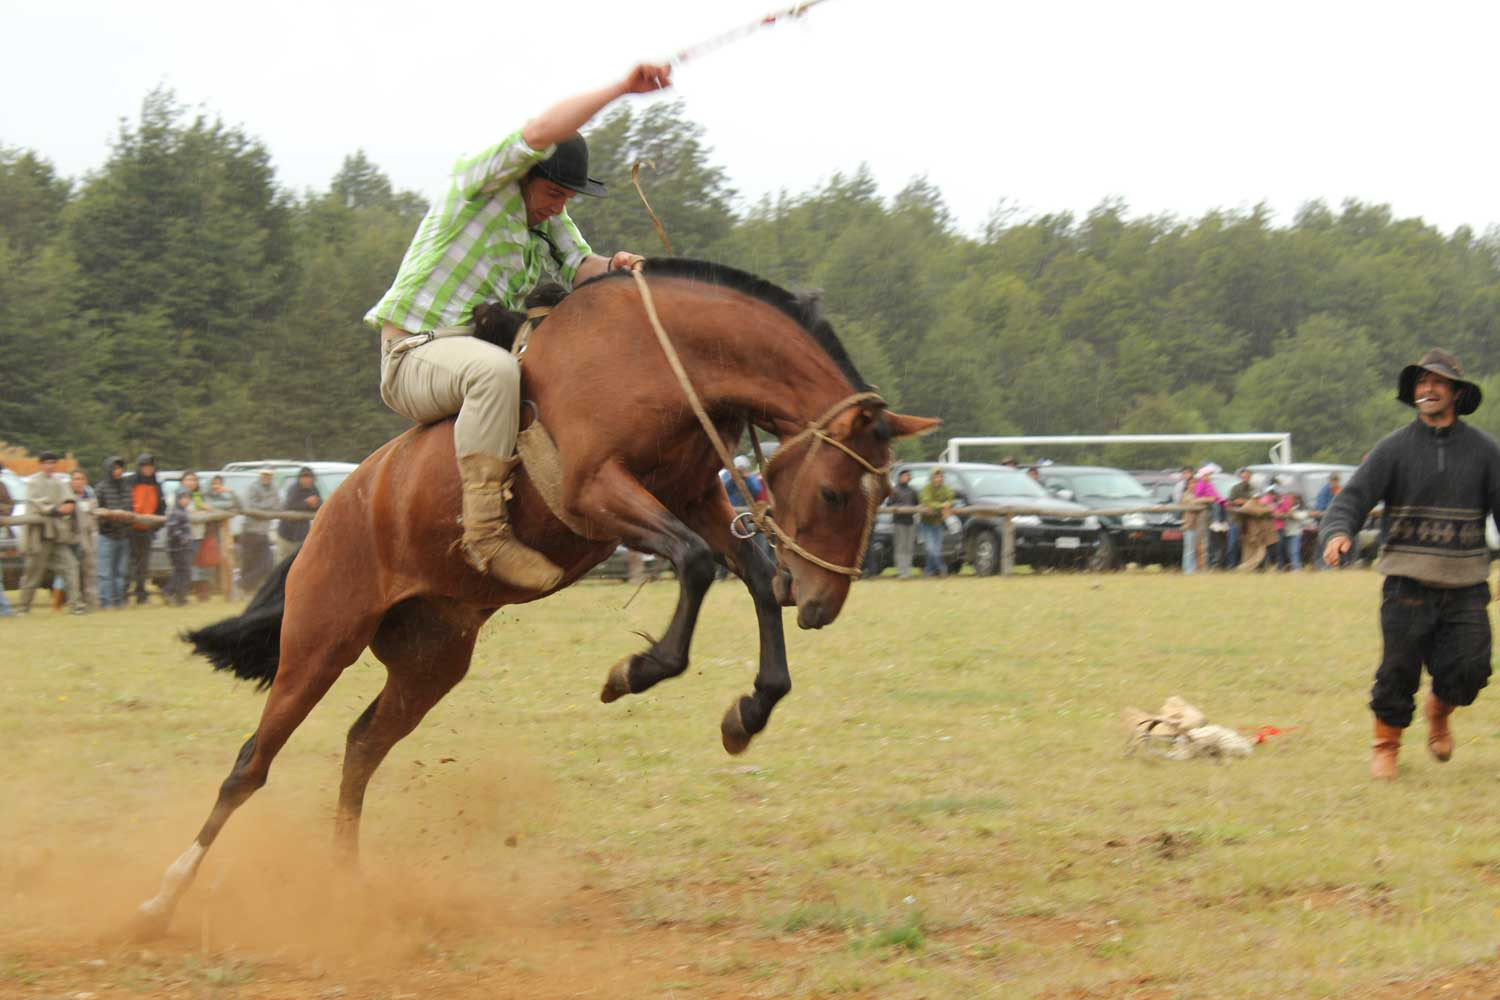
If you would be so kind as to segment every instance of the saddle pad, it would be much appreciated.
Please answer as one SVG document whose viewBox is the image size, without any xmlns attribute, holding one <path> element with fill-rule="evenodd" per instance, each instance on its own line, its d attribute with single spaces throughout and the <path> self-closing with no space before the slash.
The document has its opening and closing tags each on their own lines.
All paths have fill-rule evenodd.
<svg viewBox="0 0 1500 1000">
<path fill-rule="evenodd" d="M 567 512 L 562 503 L 562 481 L 560 457 L 555 443 L 540 420 L 533 420 L 529 426 L 517 436 L 517 450 L 528 476 L 552 514 L 579 536 L 596 541 L 604 541 L 609 539 L 589 530 L 586 524 Z"/>
</svg>

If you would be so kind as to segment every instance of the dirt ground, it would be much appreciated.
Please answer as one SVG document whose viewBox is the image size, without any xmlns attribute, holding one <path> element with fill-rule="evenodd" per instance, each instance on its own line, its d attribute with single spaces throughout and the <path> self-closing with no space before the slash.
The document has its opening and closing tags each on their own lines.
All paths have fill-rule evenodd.
<svg viewBox="0 0 1500 1000">
<path fill-rule="evenodd" d="M 694 672 L 641 698 L 600 707 L 598 682 L 633 633 L 669 617 L 673 593 L 647 589 L 628 609 L 616 589 L 572 592 L 492 622 L 467 682 L 387 760 L 370 791 L 359 875 L 340 866 L 329 844 L 346 731 L 384 681 L 373 661 L 353 666 L 279 756 L 269 784 L 229 822 L 163 939 L 133 944 L 123 934 L 131 915 L 190 842 L 264 698 L 187 657 L 176 634 L 224 613 L 216 607 L 8 623 L 0 648 L 0 713 L 10 750 L 0 757 L 0 1000 L 515 997 L 862 998 L 913 1000 L 1500 997 L 1500 960 L 1493 944 L 1500 827 L 1491 804 L 1500 746 L 1492 699 L 1464 714 L 1458 763 L 1434 765 L 1415 736 L 1399 783 L 1371 786 L 1363 705 L 1376 633 L 1319 627 L 1369 614 L 1378 580 L 1310 574 L 1281 583 L 1151 576 L 1072 578 L 869 586 L 848 629 L 788 636 L 799 687 L 748 757 L 725 757 L 717 719 L 753 674 L 742 594 L 712 594 Z M 1273 722 L 1288 732 L 1242 762 L 1177 767 L 1120 754 L 1119 706 L 1174 691 L 1205 692 L 1216 717 L 1244 727 Z M 1183 608 L 1170 622 L 1140 615 L 1141 606 Z M 1286 627 L 1260 634 L 1267 613 Z"/>
<path fill-rule="evenodd" d="M 421 951 L 400 962 L 378 951 L 347 952 L 337 960 L 299 958 L 285 942 L 267 941 L 277 952 L 263 959 L 241 948 L 212 947 L 198 928 L 180 930 L 147 948 L 37 938 L 3 942 L 12 970 L 23 970 L 23 980 L 0 984 L 0 997 L 67 997 L 75 1000 L 151 997 L 339 998 L 379 1000 L 438 997 L 461 999 L 508 997 L 563 998 L 668 996 L 726 998 L 755 995 L 754 983 L 738 982 L 735 975 L 704 973 L 704 958 L 729 955 L 739 947 L 729 935 L 714 937 L 662 928 L 625 930 L 616 902 L 581 890 L 555 901 L 559 908 L 486 926 L 485 933 L 506 942 L 487 954 L 463 959 L 442 951 Z"/>
<path fill-rule="evenodd" d="M 141 836 L 126 836 L 104 847 L 84 831 L 57 830 L 51 839 L 5 845 L 3 867 L 9 914 L 0 923 L 0 997 L 92 999 L 157 997 L 292 998 L 391 1000 L 430 998 L 742 997 L 756 995 L 755 969 L 818 945 L 813 939 L 784 940 L 727 929 L 720 932 L 652 924 L 631 918 L 629 898 L 593 884 L 577 862 L 561 862 L 540 846 L 518 842 L 507 854 L 508 863 L 485 870 L 465 870 L 440 838 L 430 854 L 365 864 L 357 877 L 338 867 L 327 847 L 327 831 L 279 818 L 246 819 L 231 865 L 217 870 L 205 864 L 204 876 L 186 896 L 166 938 L 141 943 L 129 941 L 126 917 L 155 879 L 146 860 L 167 862 L 176 852 L 161 844 L 146 850 Z"/>
</svg>

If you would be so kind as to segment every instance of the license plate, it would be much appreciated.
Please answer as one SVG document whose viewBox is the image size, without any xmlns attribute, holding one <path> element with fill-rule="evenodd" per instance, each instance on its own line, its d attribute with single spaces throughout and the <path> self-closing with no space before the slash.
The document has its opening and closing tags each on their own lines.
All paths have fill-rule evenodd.
<svg viewBox="0 0 1500 1000">
<path fill-rule="evenodd" d="M 1054 543 L 1055 547 L 1059 549 L 1075 549 L 1079 547 L 1080 543 L 1079 538 L 1070 536 L 1064 536 L 1056 539 Z"/>
<path fill-rule="evenodd" d="M 1181 540 L 1183 536 L 1181 530 L 1175 529 L 1167 529 L 1162 532 L 1161 538 L 1166 541 Z"/>
</svg>

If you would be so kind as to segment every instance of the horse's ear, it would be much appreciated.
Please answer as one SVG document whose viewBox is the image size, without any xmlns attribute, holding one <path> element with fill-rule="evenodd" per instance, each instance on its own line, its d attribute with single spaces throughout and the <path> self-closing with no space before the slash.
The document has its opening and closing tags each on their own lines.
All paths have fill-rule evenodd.
<svg viewBox="0 0 1500 1000">
<path fill-rule="evenodd" d="M 931 432 L 941 426 L 942 420 L 938 418 L 929 418 L 902 414 L 888 411 L 884 416 L 890 431 L 891 438 L 896 439 L 917 436 Z"/>
</svg>

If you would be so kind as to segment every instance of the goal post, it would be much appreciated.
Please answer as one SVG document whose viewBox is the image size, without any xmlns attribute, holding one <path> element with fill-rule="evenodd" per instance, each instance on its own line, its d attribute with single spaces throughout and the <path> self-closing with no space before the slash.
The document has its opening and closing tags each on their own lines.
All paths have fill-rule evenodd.
<svg viewBox="0 0 1500 1000">
<path fill-rule="evenodd" d="M 1285 465 L 1294 462 L 1290 432 L 1267 432 L 1262 433 L 1174 434 L 1141 434 L 963 437 L 950 438 L 940 460 L 947 463 L 960 462 L 963 449 L 981 447 L 1094 445 L 1107 444 L 1170 444 L 1226 442 L 1263 442 L 1272 444 L 1269 451 L 1272 464 Z"/>
</svg>

